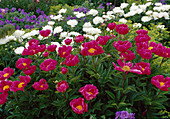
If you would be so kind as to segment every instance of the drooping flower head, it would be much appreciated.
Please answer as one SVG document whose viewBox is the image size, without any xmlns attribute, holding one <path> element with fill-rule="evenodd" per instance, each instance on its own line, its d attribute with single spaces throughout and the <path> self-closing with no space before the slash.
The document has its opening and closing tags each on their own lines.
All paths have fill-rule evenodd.
<svg viewBox="0 0 170 119">
<path fill-rule="evenodd" d="M 57 61 L 56 60 L 52 60 L 50 57 L 50 59 L 46 59 L 45 61 L 40 64 L 41 71 L 42 70 L 47 71 L 54 70 L 57 64 Z"/>
<path fill-rule="evenodd" d="M 65 92 L 68 88 L 69 87 L 66 81 L 64 80 L 58 83 L 57 84 L 57 89 L 56 87 L 57 91 L 61 92 Z"/>
<path fill-rule="evenodd" d="M 65 40 L 64 41 L 66 45 L 70 45 L 72 41 L 73 40 L 68 38 Z"/>
<path fill-rule="evenodd" d="M 29 67 L 32 62 L 32 60 L 28 58 L 19 58 L 16 63 L 16 67 L 20 69 L 21 70 L 28 67 L 28 65 Z"/>
<path fill-rule="evenodd" d="M 88 111 L 87 108 L 87 103 L 84 103 L 84 99 L 82 98 L 76 98 L 78 99 L 74 99 L 70 102 L 70 106 L 71 106 L 73 111 L 77 114 L 83 114 L 83 112 L 87 112 Z"/>
<path fill-rule="evenodd" d="M 39 82 L 36 82 L 32 85 L 35 90 L 41 90 L 39 91 L 46 90 L 48 89 L 48 85 L 45 79 L 40 79 Z"/>
<path fill-rule="evenodd" d="M 78 64 L 79 62 L 79 60 L 78 55 L 74 56 L 75 55 L 71 54 L 67 56 L 65 60 L 65 63 L 64 64 L 68 66 L 74 66 Z"/>
<path fill-rule="evenodd" d="M 93 99 L 97 96 L 98 92 L 98 91 L 97 87 L 92 84 L 89 84 L 85 85 L 85 86 L 80 88 L 79 92 L 83 94 L 81 95 L 85 96 L 83 97 L 88 100 L 88 101 Z"/>
<path fill-rule="evenodd" d="M 49 54 L 49 52 L 44 52 L 43 55 L 45 57 L 47 57 Z"/>
<path fill-rule="evenodd" d="M 3 80 L 8 79 L 12 74 L 13 76 L 14 70 L 12 68 L 8 67 L 6 68 L 4 68 L 3 71 L 0 71 L 0 80 Z"/>
</svg>

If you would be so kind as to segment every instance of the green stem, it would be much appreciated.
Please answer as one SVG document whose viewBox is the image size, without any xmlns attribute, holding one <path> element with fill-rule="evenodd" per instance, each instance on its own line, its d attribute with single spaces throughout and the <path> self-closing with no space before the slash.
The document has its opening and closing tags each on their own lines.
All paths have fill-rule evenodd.
<svg viewBox="0 0 170 119">
<path fill-rule="evenodd" d="M 26 89 L 24 89 L 24 91 L 28 97 L 30 97 Z"/>
<path fill-rule="evenodd" d="M 160 90 L 159 92 L 155 98 L 155 100 L 156 100 L 161 92 Z"/>
<path fill-rule="evenodd" d="M 124 83 L 126 78 L 125 77 L 125 73 L 123 73 L 123 81 L 122 87 L 123 89 Z"/>
<path fill-rule="evenodd" d="M 64 91 L 63 94 L 66 101 L 67 99 Z"/>
</svg>

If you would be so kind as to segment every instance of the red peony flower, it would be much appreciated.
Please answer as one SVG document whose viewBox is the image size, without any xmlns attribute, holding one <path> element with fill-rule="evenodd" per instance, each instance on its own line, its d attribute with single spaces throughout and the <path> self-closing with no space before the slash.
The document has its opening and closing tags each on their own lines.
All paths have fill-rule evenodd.
<svg viewBox="0 0 170 119">
<path fill-rule="evenodd" d="M 70 106 L 71 106 L 73 111 L 77 114 L 83 114 L 83 112 L 87 112 L 88 111 L 87 108 L 87 103 L 84 103 L 84 99 L 82 98 L 76 98 L 78 99 L 74 99 L 70 102 Z"/>
<path fill-rule="evenodd" d="M 12 84 L 12 81 L 8 81 L 7 79 L 7 81 L 3 80 L 0 82 L 0 92 L 4 92 L 2 93 L 6 92 L 5 93 L 9 91 Z"/>
<path fill-rule="evenodd" d="M 117 43 L 115 42 L 113 42 L 113 45 L 118 51 L 122 52 L 126 52 L 130 47 L 131 49 L 131 42 L 127 41 L 119 41 L 121 40 L 117 41 Z"/>
<path fill-rule="evenodd" d="M 85 86 L 80 88 L 79 92 L 83 94 L 81 95 L 85 96 L 83 97 L 88 100 L 88 101 L 93 99 L 97 96 L 98 92 L 98 91 L 97 87 L 92 84 L 89 84 L 85 85 Z"/>
<path fill-rule="evenodd" d="M 19 58 L 16 63 L 16 67 L 20 69 L 21 70 L 28 67 L 28 65 L 29 67 L 32 62 L 32 60 L 28 58 Z"/>
<path fill-rule="evenodd" d="M 110 38 L 111 40 L 111 37 L 109 36 L 100 36 L 95 40 L 101 45 L 105 45 Z"/>
<path fill-rule="evenodd" d="M 81 35 L 77 35 L 79 36 L 75 36 L 75 42 L 78 43 L 82 43 L 85 39 L 85 37 Z"/>
<path fill-rule="evenodd" d="M 62 74 L 66 74 L 67 72 L 67 68 L 63 67 L 61 67 L 61 72 Z"/>
<path fill-rule="evenodd" d="M 73 48 L 72 46 L 68 46 L 64 45 L 61 47 L 59 47 L 58 52 L 60 57 L 65 58 L 67 57 L 65 56 L 68 56 L 71 52 Z"/>
<path fill-rule="evenodd" d="M 133 68 L 140 70 L 142 73 L 143 74 L 150 75 L 151 74 L 151 70 L 150 63 L 143 62 L 139 62 L 135 64 Z"/>
<path fill-rule="evenodd" d="M 125 24 L 120 24 L 118 25 L 117 25 L 115 30 L 116 30 L 117 33 L 124 35 L 128 33 L 130 28 L 127 28 L 129 27 Z"/>
<path fill-rule="evenodd" d="M 67 56 L 65 60 L 65 63 L 64 64 L 68 66 L 74 66 L 78 64 L 79 62 L 79 60 L 78 55 L 74 56 L 75 55 L 71 54 Z"/>
<path fill-rule="evenodd" d="M 115 68 L 115 70 L 121 71 L 122 72 L 126 72 L 126 74 L 129 72 L 140 74 L 141 74 L 143 73 L 139 70 L 132 67 L 133 65 L 134 64 L 130 62 L 126 63 L 125 59 L 124 62 L 120 59 L 118 59 L 117 62 L 120 66 L 121 67 L 117 66 L 113 61 L 113 64 Z"/>
<path fill-rule="evenodd" d="M 139 29 L 139 30 L 135 32 L 138 34 L 148 34 L 148 31 L 147 30 Z"/>
<path fill-rule="evenodd" d="M 35 82 L 33 85 L 33 88 L 36 90 L 41 90 L 39 91 L 46 90 L 48 89 L 48 85 L 45 79 L 40 79 L 40 81 L 39 82 Z"/>
<path fill-rule="evenodd" d="M 49 54 L 49 52 L 44 52 L 43 55 L 45 57 L 47 57 Z"/>
<path fill-rule="evenodd" d="M 42 70 L 47 71 L 54 70 L 57 64 L 57 61 L 56 60 L 52 60 L 50 57 L 50 59 L 46 59 L 45 61 L 40 64 L 41 71 Z"/>
<path fill-rule="evenodd" d="M 41 36 L 45 37 L 49 36 L 49 35 L 51 32 L 51 30 L 47 30 L 49 29 L 45 30 L 42 30 L 39 32 Z"/>
<path fill-rule="evenodd" d="M 13 76 L 14 70 L 12 68 L 8 67 L 6 68 L 4 68 L 3 71 L 0 71 L 0 80 L 3 80 L 8 79 L 12 74 Z"/>
<path fill-rule="evenodd" d="M 64 40 L 65 44 L 68 45 L 72 42 L 72 39 L 66 38 L 68 39 Z"/>
<path fill-rule="evenodd" d="M 116 25 L 115 21 L 114 23 L 110 23 L 106 26 L 111 30 L 115 29 Z"/>
<path fill-rule="evenodd" d="M 38 46 L 39 44 L 39 40 L 31 39 L 29 42 L 28 40 L 29 46 L 35 45 Z"/>
<path fill-rule="evenodd" d="M 152 57 L 152 52 L 148 49 L 142 49 L 138 50 L 138 52 L 143 59 L 151 59 Z"/>
<path fill-rule="evenodd" d="M 39 50 L 39 52 L 44 52 L 46 48 L 46 45 L 42 45 L 44 44 L 38 46 Z"/>
<path fill-rule="evenodd" d="M 62 81 L 58 83 L 57 84 L 57 89 L 56 87 L 57 91 L 61 92 L 65 92 L 68 88 L 69 87 L 66 81 L 62 80 L 64 81 Z"/>
<path fill-rule="evenodd" d="M 169 91 L 169 89 L 168 89 L 170 86 L 170 77 L 166 77 L 165 80 L 163 75 L 158 75 L 153 77 L 152 76 L 151 83 L 161 90 L 164 91 Z"/>
<path fill-rule="evenodd" d="M 135 59 L 135 53 L 131 52 L 133 51 L 127 50 L 128 51 L 124 52 L 121 53 L 121 57 L 125 58 L 126 61 L 129 61 Z"/>
<path fill-rule="evenodd" d="M 49 45 L 47 48 L 48 51 L 52 52 L 56 50 L 57 46 L 58 45 Z"/>
<path fill-rule="evenodd" d="M 8 93 L 4 93 L 0 94 L 0 105 L 2 104 L 6 104 L 5 103 L 7 100 Z"/>
<path fill-rule="evenodd" d="M 145 34 L 140 34 L 136 36 L 135 39 L 136 43 L 143 42 L 150 41 L 151 38 L 147 35 Z"/>
<path fill-rule="evenodd" d="M 27 75 L 30 75 L 34 73 L 36 69 L 36 66 L 34 64 L 33 66 L 29 66 L 23 70 L 23 73 Z"/>
</svg>

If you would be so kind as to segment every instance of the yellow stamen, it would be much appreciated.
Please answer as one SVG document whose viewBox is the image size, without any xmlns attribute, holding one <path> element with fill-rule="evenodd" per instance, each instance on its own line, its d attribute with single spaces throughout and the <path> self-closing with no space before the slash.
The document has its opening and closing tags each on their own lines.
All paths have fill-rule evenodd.
<svg viewBox="0 0 170 119">
<path fill-rule="evenodd" d="M 21 63 L 25 66 L 28 64 L 25 63 Z"/>
<path fill-rule="evenodd" d="M 91 92 L 88 92 L 90 95 L 94 93 Z"/>
<path fill-rule="evenodd" d="M 160 86 L 161 88 L 164 84 L 164 82 L 160 82 Z"/>
<path fill-rule="evenodd" d="M 3 88 L 3 90 L 9 89 L 10 88 L 9 85 L 5 85 Z"/>
<path fill-rule="evenodd" d="M 32 51 L 35 53 L 35 50 Z"/>
<path fill-rule="evenodd" d="M 154 48 L 152 47 L 147 48 L 150 50 L 151 50 Z"/>
<path fill-rule="evenodd" d="M 143 72 L 145 69 L 146 68 L 142 68 Z"/>
<path fill-rule="evenodd" d="M 42 88 L 43 88 L 43 85 L 39 86 Z"/>
<path fill-rule="evenodd" d="M 79 104 L 76 108 L 80 110 L 78 111 L 81 111 L 83 107 L 80 105 Z"/>
<path fill-rule="evenodd" d="M 6 77 L 10 74 L 8 73 L 6 73 L 2 76 Z"/>
<path fill-rule="evenodd" d="M 67 52 L 63 52 L 63 56 L 65 53 Z"/>
<path fill-rule="evenodd" d="M 25 82 L 21 82 L 20 84 L 19 82 L 18 88 L 22 88 L 24 83 Z"/>
<path fill-rule="evenodd" d="M 95 49 L 94 48 L 90 48 L 88 51 L 88 52 L 93 53 L 94 53 Z"/>
<path fill-rule="evenodd" d="M 126 71 L 130 71 L 130 67 L 128 66 L 123 66 L 122 70 Z"/>
</svg>

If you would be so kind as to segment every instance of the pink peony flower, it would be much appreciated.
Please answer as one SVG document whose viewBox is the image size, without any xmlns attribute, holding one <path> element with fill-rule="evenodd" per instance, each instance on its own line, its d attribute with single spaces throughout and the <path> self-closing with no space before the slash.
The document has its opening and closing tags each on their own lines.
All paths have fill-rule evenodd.
<svg viewBox="0 0 170 119">
<path fill-rule="evenodd" d="M 84 99 L 82 98 L 76 98 L 78 99 L 74 99 L 70 102 L 70 106 L 71 106 L 73 111 L 77 114 L 83 114 L 83 112 L 87 112 L 88 111 L 87 108 L 87 103 L 84 103 Z"/>
<path fill-rule="evenodd" d="M 138 34 L 148 34 L 148 31 L 147 30 L 139 29 L 139 30 L 135 32 Z"/>
<path fill-rule="evenodd" d="M 139 62 L 135 64 L 133 68 L 140 70 L 142 73 L 143 74 L 150 75 L 151 74 L 151 70 L 150 63 L 143 62 Z"/>
<path fill-rule="evenodd" d="M 40 64 L 41 71 L 42 70 L 47 71 L 54 70 L 57 64 L 57 61 L 56 60 L 52 60 L 50 57 L 50 59 L 46 59 L 45 61 Z"/>
<path fill-rule="evenodd" d="M 39 91 L 46 90 L 48 89 L 48 85 L 45 79 L 40 79 L 39 82 L 35 82 L 33 85 L 33 88 L 36 90 L 41 90 Z"/>
<path fill-rule="evenodd" d="M 67 58 L 65 57 L 68 56 L 71 52 L 73 48 L 72 46 L 68 46 L 64 45 L 61 47 L 59 47 L 58 52 L 59 52 L 59 56 L 63 58 Z"/>
<path fill-rule="evenodd" d="M 114 23 L 110 23 L 106 26 L 111 30 L 115 29 L 116 25 L 115 21 Z"/>
<path fill-rule="evenodd" d="M 140 34 L 136 36 L 135 39 L 136 43 L 143 42 L 150 41 L 151 38 L 147 35 L 145 34 Z"/>
<path fill-rule="evenodd" d="M 138 52 L 143 59 L 151 59 L 152 57 L 152 52 L 148 49 L 140 49 Z"/>
<path fill-rule="evenodd" d="M 47 57 L 49 54 L 49 52 L 44 52 L 43 55 L 45 57 Z"/>
<path fill-rule="evenodd" d="M 75 36 L 75 42 L 78 43 L 82 43 L 85 39 L 85 37 L 81 35 L 77 35 L 79 36 Z"/>
<path fill-rule="evenodd" d="M 75 55 L 71 54 L 67 56 L 65 60 L 65 63 L 64 64 L 68 66 L 74 66 L 78 64 L 79 62 L 79 60 L 78 55 L 74 56 Z"/>
<path fill-rule="evenodd" d="M 0 82 L 0 92 L 2 92 L 3 94 L 3 92 L 7 93 L 9 91 L 12 84 L 12 81 L 8 81 L 7 79 L 7 81 L 3 80 Z"/>
<path fill-rule="evenodd" d="M 16 63 L 16 67 L 20 69 L 21 70 L 28 67 L 28 65 L 29 67 L 32 62 L 32 60 L 28 58 L 19 58 Z"/>
<path fill-rule="evenodd" d="M 29 46 L 37 45 L 36 46 L 40 45 L 39 44 L 39 40 L 31 39 L 29 42 L 28 40 Z"/>
<path fill-rule="evenodd" d="M 169 89 L 168 89 L 170 86 L 170 77 L 166 77 L 165 80 L 163 75 L 158 75 L 153 77 L 152 76 L 151 83 L 161 90 L 164 91 L 169 91 Z"/>
<path fill-rule="evenodd" d="M 66 38 L 68 39 L 64 40 L 65 44 L 68 45 L 72 42 L 72 39 Z"/>
<path fill-rule="evenodd" d="M 46 45 L 42 45 L 44 44 L 38 46 L 39 50 L 39 52 L 44 52 L 46 49 Z"/>
<path fill-rule="evenodd" d="M 49 45 L 47 48 L 48 51 L 52 52 L 56 50 L 57 46 L 58 45 Z"/>
<path fill-rule="evenodd" d="M 135 53 L 131 52 L 133 51 L 127 50 L 128 51 L 124 52 L 121 53 L 121 57 L 125 58 L 126 61 L 129 61 L 135 59 Z"/>
<path fill-rule="evenodd" d="M 69 87 L 66 81 L 62 80 L 64 81 L 62 81 L 58 83 L 57 84 L 57 89 L 56 87 L 57 91 L 61 92 L 65 92 L 68 88 Z"/>
<path fill-rule="evenodd" d="M 126 52 L 130 47 L 131 49 L 131 42 L 127 41 L 119 41 L 121 40 L 117 41 L 117 43 L 115 42 L 113 42 L 113 45 L 118 51 L 122 52 Z"/>
<path fill-rule="evenodd" d="M 67 72 L 67 68 L 63 67 L 61 67 L 61 72 L 62 74 L 66 74 Z"/>
<path fill-rule="evenodd" d="M 23 73 L 27 75 L 30 75 L 34 73 L 36 69 L 36 66 L 34 64 L 33 66 L 29 66 L 23 70 Z"/>
<path fill-rule="evenodd" d="M 93 99 L 97 96 L 98 92 L 98 91 L 97 87 L 92 84 L 89 84 L 85 85 L 85 86 L 80 88 L 79 92 L 83 94 L 81 95 L 85 96 L 83 97 L 88 100 L 88 101 Z"/>
<path fill-rule="evenodd" d="M 0 94 L 0 105 L 2 104 L 6 104 L 5 103 L 7 100 L 8 93 L 4 93 Z"/>
<path fill-rule="evenodd" d="M 12 68 L 8 67 L 6 68 L 4 68 L 3 71 L 0 71 L 0 80 L 3 80 L 8 79 L 12 74 L 13 76 L 14 70 Z"/>
<path fill-rule="evenodd" d="M 121 67 L 117 66 L 113 61 L 113 64 L 115 68 L 115 70 L 122 71 L 120 72 L 125 72 L 127 74 L 129 72 L 140 74 L 141 74 L 143 73 L 139 70 L 132 67 L 133 65 L 134 64 L 130 62 L 126 63 L 125 59 L 124 62 L 120 59 L 118 59 L 117 62 L 120 66 Z"/>
<path fill-rule="evenodd" d="M 128 33 L 130 28 L 127 28 L 129 27 L 125 24 L 121 24 L 117 25 L 115 29 L 117 33 L 124 35 Z"/>
<path fill-rule="evenodd" d="M 101 45 L 105 45 L 110 38 L 111 40 L 111 37 L 109 36 L 100 36 L 95 40 Z"/>
<path fill-rule="evenodd" d="M 45 30 L 42 30 L 39 32 L 41 36 L 45 37 L 49 36 L 49 35 L 51 32 L 51 30 L 47 30 L 49 29 Z"/>
</svg>

